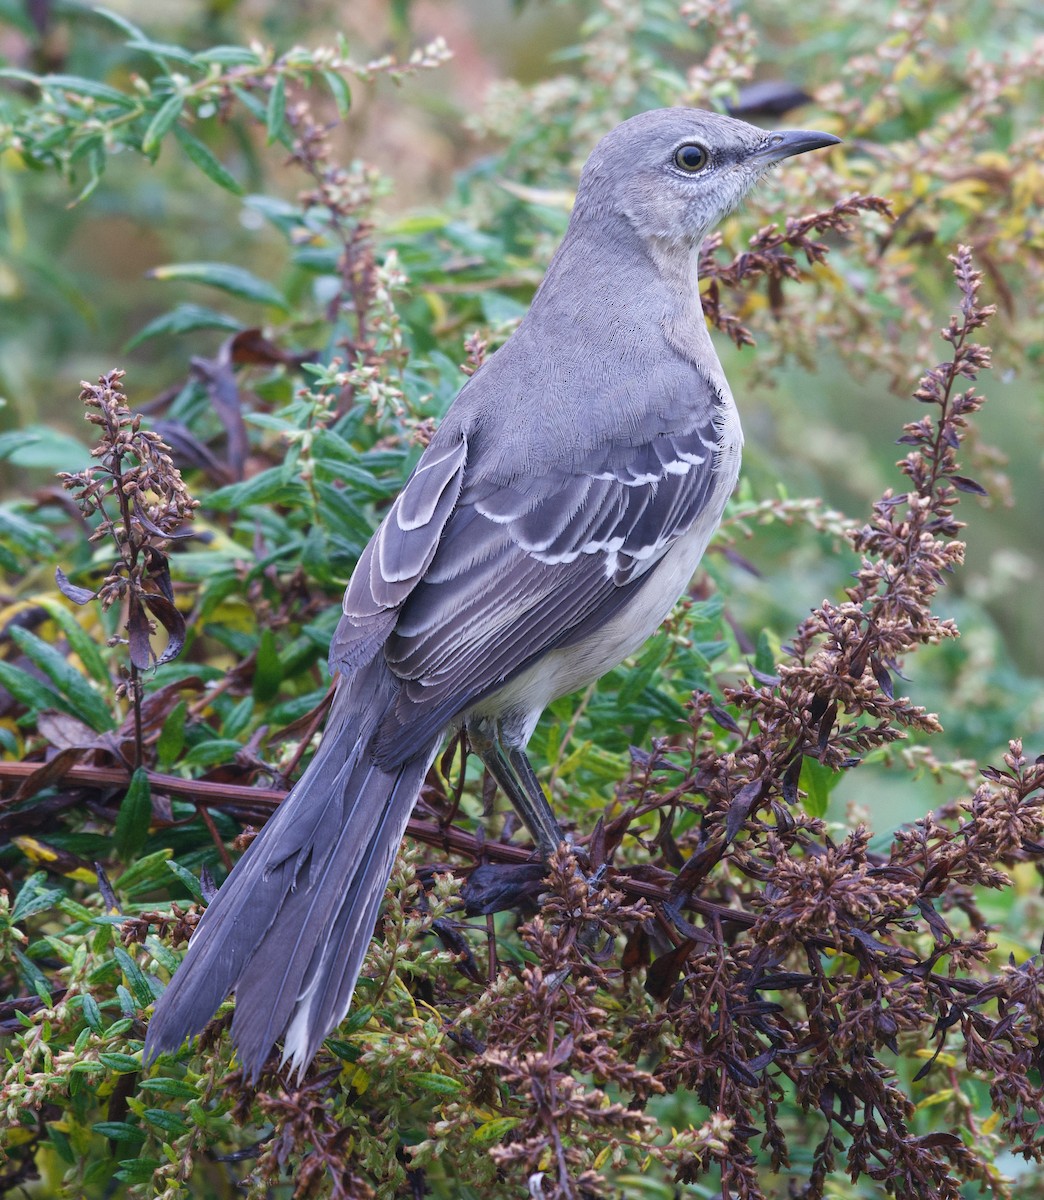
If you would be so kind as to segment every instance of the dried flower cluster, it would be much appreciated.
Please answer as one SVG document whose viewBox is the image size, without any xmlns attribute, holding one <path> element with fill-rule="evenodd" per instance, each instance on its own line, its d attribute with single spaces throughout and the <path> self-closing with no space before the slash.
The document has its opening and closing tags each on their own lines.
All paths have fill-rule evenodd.
<svg viewBox="0 0 1044 1200">
<path fill-rule="evenodd" d="M 255 1180 L 273 1183 L 304 1141 L 311 1147 L 298 1194 L 320 1194 L 325 1178 L 337 1197 L 383 1195 L 396 1185 L 420 1195 L 450 1147 L 469 1146 L 467 1176 L 474 1184 L 516 1178 L 545 1200 L 594 1200 L 611 1194 L 610 1175 L 654 1160 L 680 1183 L 716 1181 L 724 1198 L 765 1200 L 765 1158 L 778 1173 L 789 1168 L 791 1131 L 780 1114 L 785 1099 L 826 1122 L 798 1196 L 819 1200 L 837 1170 L 874 1180 L 888 1191 L 958 1200 L 967 1181 L 1010 1195 L 985 1148 L 1002 1138 L 1030 1160 L 1044 1160 L 1044 1102 L 1038 1048 L 1044 1038 L 1043 969 L 1037 959 L 998 968 L 973 888 L 1006 888 L 1011 866 L 1044 858 L 1044 761 L 1030 762 L 1017 741 L 966 803 L 898 830 L 888 852 L 874 852 L 862 826 L 834 843 L 820 821 L 797 808 L 809 770 L 851 769 L 867 751 L 937 722 L 893 689 L 905 655 L 955 631 L 930 608 L 944 574 L 962 558 L 953 504 L 978 485 L 958 474 L 957 450 L 982 397 L 956 386 L 989 365 L 989 352 L 971 337 L 993 311 L 978 303 L 979 276 L 964 246 L 953 259 L 962 305 L 943 333 L 952 356 L 925 374 L 914 395 L 933 412 L 904 428 L 906 493 L 882 497 L 869 524 L 848 533 L 863 562 L 843 604 L 824 603 L 801 625 L 777 672 L 728 691 L 728 709 L 695 695 L 686 747 L 659 740 L 650 753 L 634 750 L 632 773 L 583 847 L 596 883 L 583 884 L 569 855 L 555 860 L 547 881 L 510 846 L 414 821 L 415 835 L 488 860 L 470 872 L 460 897 L 473 917 L 509 909 L 531 915 L 543 888 L 542 909 L 520 929 L 526 962 L 512 971 L 489 941 L 489 981 L 483 991 L 473 943 L 453 918 L 446 875 L 424 874 L 434 891 L 426 898 L 402 875 L 365 975 L 385 982 L 401 977 L 441 1015 L 438 1023 L 402 1008 L 396 1030 L 384 997 L 380 1030 L 365 1028 L 375 1009 L 364 1006 L 300 1090 L 273 1073 L 257 1099 L 276 1129 L 257 1164 Z M 897 1074 L 896 1059 L 920 1057 L 918 1080 L 940 1075 L 957 1123 L 971 1131 L 917 1133 L 911 1097 Z M 443 1097 L 427 1139 L 393 1160 L 375 1150 L 418 1081 Z M 988 1128 L 946 1074 L 956 1054 L 988 1083 L 999 1125 Z M 701 1123 L 667 1134 L 656 1114 L 672 1092 L 691 1093 L 707 1113 Z M 365 1093 L 337 1118 L 329 1107 L 348 1079 Z M 458 970 L 436 970 L 424 933 L 433 933 Z M 225 1101 L 251 1111 L 237 1074 L 226 1081 Z"/>
<path fill-rule="evenodd" d="M 692 757 L 679 782 L 663 745 L 652 755 L 637 755 L 623 814 L 604 828 L 598 856 L 656 813 L 660 823 L 652 864 L 621 866 L 609 876 L 617 888 L 663 897 L 654 918 L 612 909 L 631 969 L 650 957 L 646 988 L 660 1003 L 621 1036 L 585 1041 L 556 985 L 564 964 L 561 930 L 545 910 L 526 935 L 540 965 L 525 972 L 521 992 L 489 1015 L 485 1035 L 496 1048 L 491 1060 L 532 1100 L 519 1136 L 497 1152 L 498 1161 L 558 1165 L 542 1194 L 561 1198 L 604 1194 L 593 1175 L 575 1170 L 559 1150 L 562 1120 L 594 1122 L 578 1079 L 612 1080 L 631 1097 L 631 1116 L 662 1090 L 691 1090 L 718 1120 L 715 1145 L 675 1168 L 678 1180 L 699 1180 L 716 1163 L 724 1196 L 758 1200 L 766 1194 L 751 1142 L 761 1141 L 779 1171 L 788 1164 L 787 1133 L 775 1115 L 786 1086 L 828 1125 L 802 1196 L 815 1200 L 843 1154 L 847 1171 L 877 1180 L 891 1191 L 958 1199 L 964 1179 L 1000 1187 L 990 1167 L 953 1132 L 914 1136 L 911 1103 L 887 1058 L 935 1036 L 964 1037 L 970 1062 L 985 1070 L 1005 1134 L 1028 1157 L 1044 1157 L 1044 1091 L 1027 1068 L 1044 1029 L 1036 960 L 990 975 L 990 946 L 969 889 L 1008 885 L 1003 866 L 1044 854 L 1044 764 L 1027 762 L 1018 743 L 965 807 L 956 829 L 931 815 L 897 834 L 889 854 L 871 854 L 865 828 L 832 845 L 819 821 L 794 812 L 803 758 L 835 768 L 852 767 L 867 750 L 901 737 L 904 728 L 935 728 L 935 719 L 893 692 L 892 676 L 911 649 L 955 632 L 929 610 L 943 573 L 962 558 L 953 508 L 957 492 L 977 487 L 957 474 L 956 450 L 981 397 L 954 386 L 989 364 L 988 351 L 970 339 L 993 311 L 976 301 L 980 277 L 963 247 L 953 261 L 963 304 L 943 333 L 953 357 L 925 375 L 915 395 L 937 411 L 906 427 L 908 493 L 878 502 L 872 523 L 851 536 L 864 561 L 845 605 L 823 604 L 800 628 L 777 677 L 734 689 L 726 697 L 746 722 L 745 730 L 703 696 L 694 699 Z M 605 1005 L 623 982 L 588 964 L 566 966 L 583 1013 Z M 705 724 L 708 717 L 735 730 L 737 745 L 723 755 Z M 956 910 L 970 918 L 970 932 L 958 933 L 943 914 Z M 699 821 L 678 837 L 670 832 L 688 810 Z M 620 1071 L 647 1056 L 646 1068 L 624 1080 Z M 698 927 L 680 916 L 686 907 L 703 916 Z M 574 898 L 575 911 L 590 922 L 589 908 Z"/>
<path fill-rule="evenodd" d="M 891 217 L 891 203 L 879 196 L 853 195 L 834 204 L 829 210 L 787 220 L 784 231 L 775 226 L 764 227 L 750 240 L 750 250 L 739 253 L 726 265 L 713 256 L 725 240 L 720 232 L 707 237 L 701 249 L 699 273 L 702 284 L 701 297 L 706 318 L 738 346 L 753 345 L 755 340 L 751 332 L 737 316 L 723 311 L 721 297 L 722 287 L 739 294 L 749 286 L 750 279 L 765 276 L 770 311 L 777 317 L 783 313 L 783 281 L 801 279 L 794 254 L 802 253 L 809 265 L 825 262 L 828 247 L 810 236 L 831 231 L 847 235 L 853 232 L 852 217 L 861 212 L 874 212 L 886 217 Z"/>
<path fill-rule="evenodd" d="M 129 679 L 120 685 L 118 695 L 127 695 L 133 704 L 138 731 L 137 764 L 141 763 L 140 716 L 142 696 L 137 672 L 176 658 L 185 643 L 186 622 L 177 608 L 165 549 L 170 541 L 185 535 L 182 527 L 191 520 L 198 503 L 190 496 L 170 454 L 170 448 L 156 433 L 142 427 L 142 417 L 131 413 L 121 386 L 124 371 L 114 370 L 101 377 L 96 385 L 83 383 L 80 398 L 86 409 L 85 419 L 100 429 L 101 439 L 90 453 L 99 463 L 78 473 L 60 473 L 64 488 L 71 491 L 84 518 L 101 517 L 88 541 L 112 540 L 118 556 L 97 591 L 73 585 L 59 568 L 56 573 L 60 590 L 78 605 L 97 599 L 106 610 L 117 602 L 126 607 L 125 623 L 131 666 Z M 168 634 L 166 648 L 157 656 L 150 643 L 158 622 Z"/>
</svg>

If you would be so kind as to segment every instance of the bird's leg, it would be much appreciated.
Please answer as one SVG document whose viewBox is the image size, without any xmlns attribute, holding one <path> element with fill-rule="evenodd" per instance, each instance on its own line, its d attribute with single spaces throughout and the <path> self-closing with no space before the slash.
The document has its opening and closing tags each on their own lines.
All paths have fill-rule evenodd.
<svg viewBox="0 0 1044 1200">
<path fill-rule="evenodd" d="M 565 839 L 534 771 L 523 751 L 515 747 L 505 750 L 500 738 L 500 728 L 494 721 L 476 721 L 468 725 L 468 741 L 510 801 L 534 839 L 541 858 L 548 861 Z"/>
</svg>

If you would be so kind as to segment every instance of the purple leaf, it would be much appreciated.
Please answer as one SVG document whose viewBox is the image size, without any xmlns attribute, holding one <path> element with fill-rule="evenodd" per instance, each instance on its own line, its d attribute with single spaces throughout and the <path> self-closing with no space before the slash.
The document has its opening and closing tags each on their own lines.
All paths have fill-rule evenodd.
<svg viewBox="0 0 1044 1200">
<path fill-rule="evenodd" d="M 97 592 L 72 584 L 59 566 L 55 571 L 55 578 L 60 591 L 70 600 L 79 605 L 86 604 L 97 597 Z"/>
</svg>

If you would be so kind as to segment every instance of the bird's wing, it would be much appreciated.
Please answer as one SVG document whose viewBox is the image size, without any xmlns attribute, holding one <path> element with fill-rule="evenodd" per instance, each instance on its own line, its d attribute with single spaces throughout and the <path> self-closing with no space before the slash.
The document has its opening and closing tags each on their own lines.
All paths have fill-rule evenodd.
<svg viewBox="0 0 1044 1200">
<path fill-rule="evenodd" d="M 462 436 L 445 444 L 431 443 L 360 558 L 344 596 L 343 617 L 336 630 L 330 648 L 330 671 L 347 673 L 371 658 L 393 629 L 399 609 L 431 563 L 448 520 L 460 494 L 468 449 L 466 437 Z"/>
<path fill-rule="evenodd" d="M 507 484 L 472 478 L 468 467 L 459 500 L 441 526 L 434 547 L 413 551 L 405 569 L 391 551 L 408 543 L 413 527 L 376 536 L 386 553 L 374 550 L 367 565 L 372 590 L 389 589 L 389 599 L 407 571 L 423 570 L 401 605 L 383 650 L 389 666 L 404 682 L 397 708 L 386 718 L 377 742 L 383 762 L 399 761 L 469 705 L 496 690 L 545 651 L 572 643 L 620 609 L 675 540 L 701 518 L 712 499 L 724 503 L 716 461 L 720 448 L 714 413 L 705 411 L 687 427 L 636 435 L 628 444 L 610 442 L 586 453 L 566 468 L 559 464 Z M 435 522 L 443 511 L 446 491 L 430 507 Z M 406 505 L 385 524 L 413 510 Z"/>
</svg>

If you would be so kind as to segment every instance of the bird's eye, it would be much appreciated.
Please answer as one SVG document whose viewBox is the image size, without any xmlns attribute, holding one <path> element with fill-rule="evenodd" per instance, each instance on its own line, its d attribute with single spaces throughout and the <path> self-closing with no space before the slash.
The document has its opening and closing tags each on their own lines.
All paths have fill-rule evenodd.
<svg viewBox="0 0 1044 1200">
<path fill-rule="evenodd" d="M 687 173 L 694 173 L 706 166 L 709 156 L 705 148 L 695 143 L 681 145 L 675 152 L 673 161 L 676 167 Z"/>
</svg>

